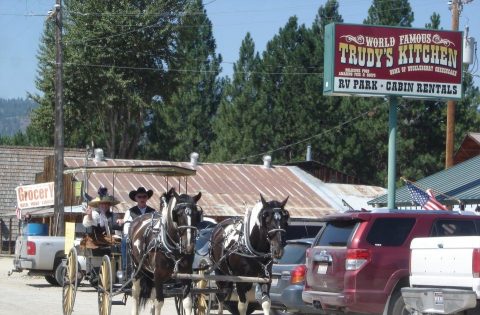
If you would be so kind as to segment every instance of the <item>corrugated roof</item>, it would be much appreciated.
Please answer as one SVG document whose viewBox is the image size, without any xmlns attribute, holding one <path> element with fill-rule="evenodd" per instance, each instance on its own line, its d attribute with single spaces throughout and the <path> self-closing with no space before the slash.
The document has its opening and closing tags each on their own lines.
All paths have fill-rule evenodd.
<svg viewBox="0 0 480 315">
<path fill-rule="evenodd" d="M 343 200 L 350 206 L 356 210 L 372 208 L 367 202 L 374 198 L 379 197 L 387 192 L 385 188 L 376 186 L 361 185 L 345 184 L 340 184 L 328 183 L 325 184 L 328 188 L 340 201 Z M 345 210 L 349 210 L 347 205 L 342 204 L 342 208 Z"/>
<path fill-rule="evenodd" d="M 44 161 L 45 157 L 55 154 L 53 148 L 39 147 L 0 146 L 0 169 L 2 176 L 0 176 L 0 213 L 4 213 L 15 209 L 16 201 L 16 197 L 15 188 L 20 185 L 34 184 L 36 173 L 42 172 L 44 168 Z M 85 155 L 85 150 L 65 149 L 64 156 L 75 156 L 80 157 Z"/>
<path fill-rule="evenodd" d="M 246 206 L 252 206 L 259 198 L 260 193 L 268 200 L 274 199 L 281 200 L 289 196 L 287 207 L 293 217 L 308 217 L 317 218 L 336 211 L 336 208 L 318 194 L 296 174 L 301 173 L 311 176 L 294 166 L 275 166 L 271 168 L 266 168 L 261 165 L 199 163 L 196 168 L 196 176 L 173 178 L 149 174 L 119 173 L 114 176 L 110 174 L 100 173 L 92 173 L 89 178 L 88 194 L 94 195 L 102 183 L 112 192 L 112 186 L 115 197 L 122 202 L 117 208 L 122 212 L 135 204 L 129 199 L 128 194 L 131 190 L 143 186 L 154 191 L 154 196 L 149 202 L 153 207 L 159 209 L 159 196 L 167 190 L 167 179 L 169 188 L 174 185 L 178 191 L 185 192 L 187 187 L 189 194 L 195 194 L 202 191 L 202 197 L 199 202 L 207 216 L 231 216 L 244 215 Z M 134 160 L 120 160 L 108 159 L 102 162 L 89 161 L 89 166 L 150 165 L 174 165 L 186 168 L 192 167 L 188 162 L 177 162 Z M 84 159 L 74 158 L 65 158 L 65 166 L 71 168 L 84 166 Z M 83 173 L 78 173 L 77 178 L 82 181 Z"/>
<path fill-rule="evenodd" d="M 462 163 L 458 164 L 417 181 L 415 184 L 424 190 L 431 189 L 435 192 L 437 200 L 446 205 L 454 205 L 459 203 L 458 200 L 460 200 L 465 204 L 480 204 L 480 156 L 477 156 Z M 411 206 L 412 202 L 411 197 L 406 186 L 404 186 L 396 190 L 396 207 Z M 368 204 L 382 207 L 387 205 L 387 194 L 367 202 Z"/>
</svg>

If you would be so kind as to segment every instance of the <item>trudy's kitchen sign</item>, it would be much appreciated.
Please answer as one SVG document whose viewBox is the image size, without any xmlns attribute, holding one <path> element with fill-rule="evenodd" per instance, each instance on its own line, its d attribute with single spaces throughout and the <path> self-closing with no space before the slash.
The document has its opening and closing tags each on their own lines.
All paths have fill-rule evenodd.
<svg viewBox="0 0 480 315">
<path fill-rule="evenodd" d="M 392 27 L 383 27 L 334 23 L 326 26 L 325 35 L 324 94 L 331 95 L 361 94 L 382 95 L 394 95 L 431 98 L 460 99 L 462 95 L 462 33 L 458 32 Z"/>
<path fill-rule="evenodd" d="M 37 207 L 47 206 L 54 205 L 54 182 L 48 182 L 46 183 L 37 184 L 29 185 L 24 185 L 16 187 L 17 202 L 17 206 L 21 209 L 25 209 Z"/>
</svg>

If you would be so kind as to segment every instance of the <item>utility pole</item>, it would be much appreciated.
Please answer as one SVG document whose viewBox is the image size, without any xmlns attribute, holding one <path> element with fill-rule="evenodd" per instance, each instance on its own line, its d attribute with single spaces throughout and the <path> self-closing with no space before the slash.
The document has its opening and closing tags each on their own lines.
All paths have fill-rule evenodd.
<svg viewBox="0 0 480 315">
<path fill-rule="evenodd" d="M 454 139 L 455 133 L 455 118 L 456 102 L 452 100 L 447 100 L 447 117 L 446 140 L 446 148 L 445 167 L 446 169 L 453 166 Z M 453 31 L 458 31 L 459 25 L 460 1 L 462 0 L 452 0 L 451 8 L 452 14 L 452 23 L 451 27 Z"/>
<path fill-rule="evenodd" d="M 455 120 L 456 102 L 450 99 L 447 103 L 447 117 L 446 140 L 446 147 L 445 168 L 447 169 L 453 165 L 454 142 L 455 132 Z M 464 4 L 474 1 L 472 0 L 451 0 L 449 2 L 450 8 L 452 12 L 452 26 L 451 24 L 452 31 L 458 31 L 459 27 L 459 16 Z"/>
<path fill-rule="evenodd" d="M 54 142 L 55 176 L 54 189 L 55 193 L 54 200 L 54 222 L 55 234 L 58 236 L 65 236 L 64 211 L 64 182 L 63 178 L 64 166 L 64 122 L 63 99 L 63 61 L 62 38 L 62 15 L 61 0 L 56 0 L 54 11 L 56 29 L 55 33 L 56 55 L 55 97 L 55 127 Z"/>
</svg>

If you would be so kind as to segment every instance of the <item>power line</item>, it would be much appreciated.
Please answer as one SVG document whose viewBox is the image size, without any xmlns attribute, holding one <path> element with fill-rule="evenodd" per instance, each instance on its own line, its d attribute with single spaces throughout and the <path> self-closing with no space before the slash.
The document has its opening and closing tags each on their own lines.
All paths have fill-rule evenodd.
<svg viewBox="0 0 480 315">
<path fill-rule="evenodd" d="M 376 105 L 374 108 L 364 112 L 357 116 L 341 123 L 334 127 L 323 131 L 319 133 L 314 135 L 298 141 L 294 143 L 288 144 L 280 147 L 257 154 L 252 155 L 236 159 L 225 162 L 223 163 L 233 163 L 253 158 L 262 156 L 266 154 L 275 152 L 287 149 L 287 148 L 292 147 L 299 144 L 304 143 L 310 140 L 331 132 L 341 128 L 346 125 L 365 116 L 367 116 L 372 112 L 376 111 L 379 108 Z"/>
<path fill-rule="evenodd" d="M 165 69 L 153 67 L 142 67 L 126 66 L 118 65 L 96 64 L 82 63 L 68 62 L 64 62 L 64 66 L 78 66 L 98 68 L 115 68 L 129 70 L 143 70 L 156 71 L 173 72 L 196 73 L 216 73 L 219 71 L 213 70 L 207 70 L 185 69 L 179 69 L 165 68 Z M 237 71 L 234 73 L 255 74 L 280 75 L 317 75 L 323 78 L 323 72 L 278 72 L 256 71 Z M 51 61 L 51 65 L 56 63 Z"/>
</svg>

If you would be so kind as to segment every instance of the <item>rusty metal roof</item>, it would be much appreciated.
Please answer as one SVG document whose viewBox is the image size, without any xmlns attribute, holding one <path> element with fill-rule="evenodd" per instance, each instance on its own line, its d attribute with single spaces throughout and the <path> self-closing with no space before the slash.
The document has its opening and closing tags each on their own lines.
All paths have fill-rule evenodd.
<svg viewBox="0 0 480 315">
<path fill-rule="evenodd" d="M 268 200 L 276 199 L 281 201 L 288 196 L 287 208 L 290 212 L 292 217 L 305 217 L 318 218 L 332 212 L 337 212 L 337 208 L 317 191 L 299 175 L 311 176 L 295 166 L 274 166 L 268 169 L 261 165 L 206 163 L 201 163 L 196 166 L 196 176 L 188 176 L 172 177 L 147 173 L 116 173 L 115 175 L 103 172 L 99 173 L 91 172 L 88 179 L 88 188 L 87 193 L 94 196 L 100 185 L 106 186 L 122 203 L 116 206 L 119 211 L 124 211 L 135 204 L 129 198 L 127 193 L 141 186 L 154 191 L 154 195 L 148 203 L 155 208 L 159 209 L 159 196 L 169 188 L 175 186 L 177 191 L 195 194 L 202 191 L 202 197 L 199 202 L 207 216 L 242 216 L 245 212 L 245 206 L 252 206 L 259 198 L 260 193 Z M 162 165 L 175 166 L 187 169 L 193 169 L 188 162 L 178 162 L 107 159 L 103 161 L 88 160 L 88 167 L 105 167 Z M 72 158 L 65 158 L 65 168 L 83 168 L 86 159 Z M 79 180 L 83 180 L 83 173 L 79 172 L 75 177 Z"/>
</svg>

